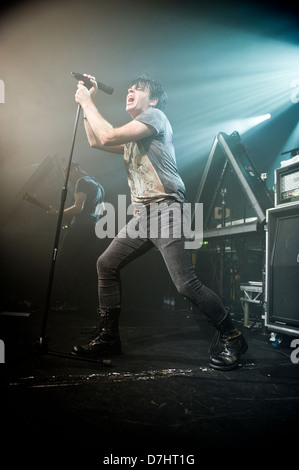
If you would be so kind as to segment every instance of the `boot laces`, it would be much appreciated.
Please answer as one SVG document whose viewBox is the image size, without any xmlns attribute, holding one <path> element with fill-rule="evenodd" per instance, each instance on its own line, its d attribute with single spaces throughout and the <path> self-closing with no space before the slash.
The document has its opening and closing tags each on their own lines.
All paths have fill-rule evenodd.
<svg viewBox="0 0 299 470">
<path fill-rule="evenodd" d="M 242 334 L 236 329 L 231 332 L 225 333 L 224 333 L 218 330 L 215 334 L 210 346 L 209 350 L 209 354 L 210 352 L 219 348 L 219 350 L 222 345 L 225 347 L 230 344 L 231 341 L 239 337 Z"/>
<path fill-rule="evenodd" d="M 99 325 L 96 327 L 94 327 L 94 330 L 91 336 L 89 337 L 88 342 L 92 342 L 94 340 L 103 333 L 105 333 L 107 330 L 107 320 L 106 316 L 101 316 L 100 318 Z"/>
</svg>

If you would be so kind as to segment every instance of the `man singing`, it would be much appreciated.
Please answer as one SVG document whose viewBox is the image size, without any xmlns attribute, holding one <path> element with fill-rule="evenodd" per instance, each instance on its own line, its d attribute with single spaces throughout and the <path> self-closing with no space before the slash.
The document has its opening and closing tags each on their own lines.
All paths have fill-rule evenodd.
<svg viewBox="0 0 299 470">
<path fill-rule="evenodd" d="M 132 118 L 130 122 L 116 129 L 106 121 L 93 102 L 97 87 L 95 78 L 90 75 L 84 75 L 89 78 L 92 86 L 89 90 L 79 81 L 75 99 L 83 108 L 86 133 L 90 146 L 109 152 L 123 154 L 131 195 L 132 202 L 135 206 L 134 216 L 113 240 L 107 249 L 97 260 L 100 329 L 96 337 L 87 344 L 74 346 L 73 354 L 88 356 L 97 356 L 122 352 L 118 324 L 121 307 L 121 291 L 120 270 L 130 262 L 154 247 L 161 252 L 170 275 L 178 291 L 196 305 L 200 312 L 205 314 L 216 330 L 216 338 L 210 350 L 210 367 L 222 370 L 230 370 L 237 367 L 241 354 L 246 352 L 247 346 L 245 338 L 232 322 L 228 309 L 224 307 L 217 295 L 201 283 L 193 269 L 190 250 L 186 249 L 185 242 L 189 239 L 183 232 L 181 238 L 174 235 L 182 221 L 182 217 L 176 217 L 176 211 L 186 203 L 185 186 L 178 172 L 172 138 L 172 128 L 163 111 L 167 98 L 166 92 L 158 82 L 147 76 L 141 76 L 130 83 L 126 101 L 126 109 Z M 158 233 L 152 234 L 150 229 L 151 219 L 151 207 L 154 203 L 159 209 L 156 216 L 160 222 Z M 141 236 L 136 237 L 136 222 L 146 221 L 146 232 Z M 161 236 L 164 220 L 168 220 L 169 237 Z M 173 217 L 163 218 L 163 212 L 169 213 L 173 206 Z"/>
</svg>

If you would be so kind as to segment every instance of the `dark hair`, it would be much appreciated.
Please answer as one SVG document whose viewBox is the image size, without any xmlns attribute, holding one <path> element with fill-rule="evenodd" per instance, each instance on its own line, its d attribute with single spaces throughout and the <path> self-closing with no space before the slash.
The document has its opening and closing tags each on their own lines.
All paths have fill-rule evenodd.
<svg viewBox="0 0 299 470">
<path fill-rule="evenodd" d="M 149 90 L 150 99 L 158 98 L 158 101 L 155 107 L 161 110 L 165 107 L 167 100 L 167 95 L 164 89 L 161 84 L 157 81 L 153 79 L 146 74 L 143 74 L 130 82 L 129 87 L 135 86 L 143 90 Z"/>
</svg>

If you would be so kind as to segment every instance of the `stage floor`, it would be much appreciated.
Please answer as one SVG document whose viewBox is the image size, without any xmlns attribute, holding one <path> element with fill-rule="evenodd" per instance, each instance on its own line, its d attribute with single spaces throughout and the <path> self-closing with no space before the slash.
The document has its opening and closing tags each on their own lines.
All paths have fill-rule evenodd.
<svg viewBox="0 0 299 470">
<path fill-rule="evenodd" d="M 261 328 L 244 328 L 241 320 L 236 319 L 248 342 L 249 348 L 237 369 L 228 373 L 210 369 L 208 350 L 215 331 L 205 318 L 187 310 L 155 310 L 127 311 L 124 307 L 120 321 L 123 355 L 113 357 L 109 368 L 101 363 L 86 362 L 50 354 L 55 352 L 68 354 L 74 344 L 84 343 L 92 334 L 97 324 L 96 314 L 92 312 L 50 312 L 47 324 L 49 354 L 37 354 L 32 346 L 40 336 L 43 312 L 33 312 L 28 316 L 0 315 L 0 336 L 5 344 L 6 363 L 0 365 L 2 447 L 9 453 L 10 462 L 30 463 L 43 454 L 46 461 L 88 462 L 88 465 L 101 465 L 106 458 L 138 456 L 140 466 L 145 465 L 149 455 L 183 455 L 182 459 L 194 454 L 198 460 L 203 449 L 267 449 L 273 453 L 296 441 L 297 435 L 294 429 L 299 419 L 299 365 L 291 361 L 290 339 L 275 348 L 269 340 L 270 333 Z M 109 461 L 115 464 L 128 464 L 130 461 Z"/>
</svg>

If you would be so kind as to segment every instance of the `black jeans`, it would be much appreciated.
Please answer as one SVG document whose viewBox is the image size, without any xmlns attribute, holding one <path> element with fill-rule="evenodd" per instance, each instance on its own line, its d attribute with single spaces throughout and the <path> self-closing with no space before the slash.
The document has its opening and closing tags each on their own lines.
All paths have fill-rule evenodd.
<svg viewBox="0 0 299 470">
<path fill-rule="evenodd" d="M 204 285 L 198 278 L 192 266 L 192 250 L 185 247 L 185 242 L 191 239 L 188 236 L 188 227 L 184 229 L 187 223 L 182 204 L 167 202 L 156 204 L 159 212 L 151 214 L 148 206 L 130 220 L 128 224 L 121 230 L 106 250 L 97 260 L 99 306 L 103 310 L 110 308 L 117 308 L 121 306 L 121 285 L 120 272 L 123 267 L 155 246 L 161 253 L 165 262 L 170 275 L 179 293 L 191 301 L 203 313 L 210 319 L 213 325 L 217 325 L 226 315 L 226 311 L 219 297 Z"/>
</svg>

